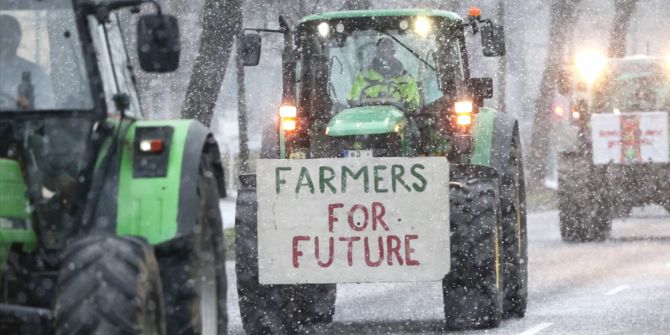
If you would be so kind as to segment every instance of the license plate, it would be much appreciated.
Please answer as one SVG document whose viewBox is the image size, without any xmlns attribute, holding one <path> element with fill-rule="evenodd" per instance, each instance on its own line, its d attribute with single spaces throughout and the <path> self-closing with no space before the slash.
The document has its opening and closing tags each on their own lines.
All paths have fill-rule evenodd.
<svg viewBox="0 0 670 335">
<path fill-rule="evenodd" d="M 373 156 L 373 150 L 344 150 L 343 153 L 343 157 L 346 158 L 372 158 Z"/>
</svg>

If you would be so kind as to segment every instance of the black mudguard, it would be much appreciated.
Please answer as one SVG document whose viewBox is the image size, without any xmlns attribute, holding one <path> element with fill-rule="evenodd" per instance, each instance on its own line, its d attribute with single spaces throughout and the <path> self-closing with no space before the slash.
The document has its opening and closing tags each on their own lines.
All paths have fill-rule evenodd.
<svg viewBox="0 0 670 335">
<path fill-rule="evenodd" d="M 491 153 L 491 166 L 492 166 L 502 172 L 501 168 L 506 165 L 509 151 L 510 152 L 512 145 L 513 136 L 519 136 L 518 122 L 515 118 L 503 113 L 496 113 L 494 125 Z"/>
<path fill-rule="evenodd" d="M 517 120 L 507 114 L 497 112 L 495 120 L 493 133 L 490 163 L 491 166 L 501 173 L 508 170 L 509 157 L 512 149 L 512 145 L 514 136 L 519 136 L 519 128 Z M 504 198 L 512 197 L 508 194 L 500 194 Z"/>
<path fill-rule="evenodd" d="M 220 198 L 226 198 L 226 193 L 224 175 L 220 152 L 217 143 L 209 129 L 199 122 L 192 122 L 189 128 L 182 159 L 181 182 L 179 197 L 179 210 L 177 218 L 179 236 L 191 234 L 194 228 L 193 221 L 197 214 L 198 208 L 197 186 L 200 169 L 203 159 L 208 160 L 209 164 L 212 168 L 217 184 L 218 193 Z"/>
</svg>

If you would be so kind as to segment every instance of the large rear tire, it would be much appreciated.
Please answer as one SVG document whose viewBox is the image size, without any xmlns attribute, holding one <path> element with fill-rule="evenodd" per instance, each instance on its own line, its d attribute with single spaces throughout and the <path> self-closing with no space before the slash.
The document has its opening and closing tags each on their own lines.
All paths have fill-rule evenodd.
<svg viewBox="0 0 670 335">
<path fill-rule="evenodd" d="M 129 237 L 105 236 L 94 236 L 81 239 L 73 243 L 65 252 L 63 265 L 57 282 L 55 308 L 54 313 L 56 334 L 165 334 L 165 324 L 161 286 L 158 266 L 151 247 L 140 239 Z"/>
<path fill-rule="evenodd" d="M 606 207 L 602 198 L 602 192 L 597 191 L 598 182 L 588 162 L 580 156 L 567 154 L 562 156 L 559 167 L 559 177 L 558 204 L 561 236 L 565 242 L 586 242 L 606 240 L 610 236 L 612 218 Z"/>
<path fill-rule="evenodd" d="M 208 156 L 203 156 L 201 163 L 197 187 L 198 203 L 198 211 L 194 228 L 194 234 L 183 237 L 157 249 L 166 306 L 166 319 L 168 334 L 227 334 L 225 257 L 222 220 L 218 204 L 219 196 L 211 163 Z"/>
<path fill-rule="evenodd" d="M 452 171 L 450 194 L 451 269 L 443 281 L 443 292 L 445 316 L 448 329 L 468 329 L 491 328 L 498 326 L 502 317 L 501 250 L 500 204 L 496 177 L 477 176 L 470 173 L 460 174 L 456 171 Z"/>
<path fill-rule="evenodd" d="M 528 271 L 526 198 L 521 146 L 519 136 L 515 133 L 512 139 L 512 143 L 508 161 L 502 172 L 500 180 L 501 192 L 503 259 L 502 267 L 503 273 L 503 290 L 504 294 L 503 307 L 503 317 L 507 318 L 512 316 L 523 317 L 526 311 L 528 290 Z"/>
<path fill-rule="evenodd" d="M 238 194 L 236 209 L 236 238 L 235 242 L 237 285 L 240 310 L 243 326 L 247 334 L 290 334 L 296 332 L 301 326 L 332 321 L 335 309 L 336 284 L 294 285 L 260 285 L 258 273 L 258 258 L 256 221 L 257 209 L 256 195 L 254 191 L 242 187 Z"/>
</svg>

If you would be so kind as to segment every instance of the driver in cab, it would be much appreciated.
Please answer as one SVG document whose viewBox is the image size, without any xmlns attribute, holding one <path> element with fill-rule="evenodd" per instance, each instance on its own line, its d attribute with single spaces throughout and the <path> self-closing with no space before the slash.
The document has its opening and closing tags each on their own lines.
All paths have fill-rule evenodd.
<svg viewBox="0 0 670 335">
<path fill-rule="evenodd" d="M 16 109 L 20 110 L 49 109 L 52 101 L 53 101 L 48 77 L 44 70 L 37 64 L 20 57 L 17 52 L 22 39 L 22 30 L 19 21 L 10 15 L 0 14 L 0 109 Z"/>
<path fill-rule="evenodd" d="M 420 98 L 417 83 L 405 69 L 403 65 L 395 56 L 395 49 L 393 41 L 387 37 L 383 37 L 378 40 L 376 44 L 376 56 L 366 70 L 361 71 L 357 74 L 352 88 L 348 96 L 348 100 L 354 103 L 363 101 L 367 99 L 390 98 L 406 106 L 407 111 L 415 111 L 419 106 Z"/>
</svg>

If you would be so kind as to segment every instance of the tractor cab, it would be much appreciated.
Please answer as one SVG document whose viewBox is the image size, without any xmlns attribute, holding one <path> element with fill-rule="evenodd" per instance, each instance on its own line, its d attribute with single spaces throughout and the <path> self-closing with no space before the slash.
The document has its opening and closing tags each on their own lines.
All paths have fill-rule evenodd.
<svg viewBox="0 0 670 335">
<path fill-rule="evenodd" d="M 592 112 L 597 113 L 619 113 L 665 111 L 670 111 L 670 76 L 668 72 L 670 65 L 667 59 L 658 58 L 637 57 L 619 60 L 610 60 L 607 67 L 596 82 L 594 89 Z"/>
<path fill-rule="evenodd" d="M 592 114 L 622 114 L 638 112 L 670 111 L 670 77 L 668 73 L 670 63 L 667 58 L 636 56 L 609 59 L 596 51 L 585 51 L 576 55 L 573 62 L 562 71 L 559 89 L 560 93 L 571 98 L 573 107 L 572 120 L 576 125 L 582 125 L 588 122 Z"/>
<path fill-rule="evenodd" d="M 0 334 L 55 334 L 90 333 L 164 334 L 176 329 L 182 332 L 212 334 L 226 332 L 225 276 L 223 240 L 218 200 L 225 192 L 218 146 L 208 128 L 194 120 L 142 120 L 139 100 L 123 32 L 136 32 L 139 67 L 148 72 L 169 72 L 178 68 L 180 50 L 177 18 L 162 13 L 156 0 L 0 0 Z M 130 9 L 130 14 L 138 14 L 144 4 L 152 4 L 138 17 L 119 15 L 119 9 Z"/>
<path fill-rule="evenodd" d="M 63 3 L 58 8 L 47 9 L 43 2 L 29 1 L 27 2 L 11 2 L 19 5 L 0 4 L 0 27 L 3 33 L 0 37 L 0 69 L 3 80 L 0 84 L 0 109 L 4 112 L 62 110 L 93 110 L 94 102 L 74 10 L 71 3 Z"/>
<path fill-rule="evenodd" d="M 0 158 L 12 160 L 12 165 L 23 164 L 28 172 L 33 172 L 28 178 L 31 183 L 31 193 L 40 199 L 58 194 L 57 198 L 68 197 L 63 193 L 72 193 L 76 183 L 76 176 L 82 171 L 87 145 L 85 139 L 89 137 L 95 119 L 100 119 L 104 106 L 94 93 L 100 83 L 91 79 L 100 77 L 89 72 L 93 69 L 91 53 L 84 48 L 83 35 L 71 1 L 14 1 L 2 0 L 0 4 L 0 116 Z"/>
<path fill-rule="evenodd" d="M 26 184 L 28 201 L 35 214 L 35 218 L 46 226 L 36 230 L 40 244 L 57 250 L 63 246 L 65 236 L 71 236 L 73 228 L 84 212 L 85 197 L 91 186 L 96 163 L 104 163 L 102 152 L 109 152 L 111 139 L 120 136 L 118 124 L 141 116 L 140 105 L 126 51 L 119 19 L 113 10 L 129 6 L 139 6 L 143 1 L 113 1 L 106 4 L 90 1 L 55 0 L 45 1 L 22 1 L 0 0 L 0 159 L 6 168 L 15 171 L 20 180 L 2 180 L 8 184 L 15 183 Z M 145 48 L 140 48 L 139 59 L 146 71 L 163 72 L 175 70 L 178 60 L 178 47 L 174 38 L 157 41 L 153 35 L 158 31 L 172 31 L 177 29 L 175 19 L 165 15 L 143 15 L 139 21 L 137 39 Z M 24 214 L 29 206 L 25 202 L 17 201 Z M 16 196 L 25 199 L 22 193 Z"/>
<path fill-rule="evenodd" d="M 279 110 L 279 157 L 293 158 L 364 157 L 404 157 L 420 155 L 444 155 L 452 151 L 447 137 L 457 134 L 469 137 L 474 115 L 492 91 L 491 79 L 470 78 L 467 53 L 465 45 L 466 29 L 472 24 L 478 31 L 478 23 L 482 22 L 482 40 L 487 55 L 494 56 L 504 53 L 501 28 L 474 15 L 468 23 L 455 14 L 441 11 L 408 9 L 403 10 L 334 12 L 305 17 L 299 23 L 294 34 L 285 27 L 288 42 L 284 54 L 284 90 L 283 103 Z M 252 51 L 260 39 L 257 34 L 246 34 L 247 49 Z M 249 65 L 257 63 L 258 52 L 249 52 Z"/>
</svg>

